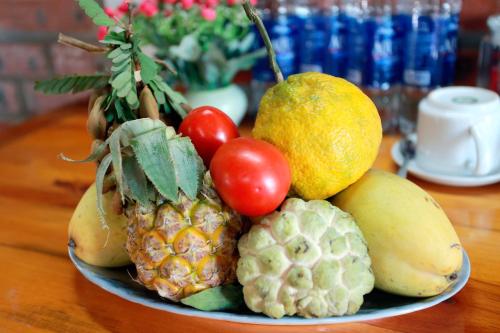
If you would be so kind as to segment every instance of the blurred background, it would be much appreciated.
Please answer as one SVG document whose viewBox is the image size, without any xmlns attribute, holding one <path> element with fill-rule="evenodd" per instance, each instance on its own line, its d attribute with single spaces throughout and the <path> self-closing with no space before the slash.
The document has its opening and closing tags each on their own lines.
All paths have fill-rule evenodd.
<svg viewBox="0 0 500 333">
<path fill-rule="evenodd" d="M 57 44 L 57 33 L 61 32 L 89 42 L 95 42 L 98 31 L 73 0 L 1 0 L 0 5 L 0 129 L 25 121 L 31 117 L 71 103 L 82 101 L 86 94 L 46 96 L 33 90 L 33 84 L 35 80 L 45 79 L 66 74 L 95 72 L 103 68 L 102 57 L 90 54 L 75 48 L 67 47 Z M 488 31 L 486 23 L 487 17 L 500 11 L 500 0 L 463 0 L 460 17 L 455 84 L 475 85 L 476 81 L 479 46 L 482 38 Z M 251 79 L 251 70 L 237 76 L 237 81 L 248 93 Z M 106 6 L 116 7 L 121 1 L 105 1 Z"/>
</svg>

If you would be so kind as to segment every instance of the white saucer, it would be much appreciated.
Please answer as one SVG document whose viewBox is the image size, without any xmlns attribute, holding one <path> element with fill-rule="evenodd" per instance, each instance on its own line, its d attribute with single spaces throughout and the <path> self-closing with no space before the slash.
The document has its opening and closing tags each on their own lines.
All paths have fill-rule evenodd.
<svg viewBox="0 0 500 333">
<path fill-rule="evenodd" d="M 471 187 L 487 185 L 496 183 L 500 181 L 500 170 L 488 175 L 480 176 L 460 176 L 441 174 L 426 170 L 418 166 L 414 159 L 409 162 L 408 168 L 408 172 L 422 179 L 435 183 L 452 186 L 467 187 Z M 400 151 L 400 147 L 401 139 L 392 146 L 391 155 L 393 159 L 398 166 L 402 165 L 404 159 Z M 414 136 L 409 138 L 416 141 L 416 136 Z"/>
</svg>

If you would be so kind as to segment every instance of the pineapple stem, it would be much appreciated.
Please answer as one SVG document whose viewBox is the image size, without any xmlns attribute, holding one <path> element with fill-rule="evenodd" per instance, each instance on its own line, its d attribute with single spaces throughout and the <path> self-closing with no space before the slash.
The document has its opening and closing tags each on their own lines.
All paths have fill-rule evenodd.
<svg viewBox="0 0 500 333">
<path fill-rule="evenodd" d="M 251 21 L 255 24 L 264 43 L 267 51 L 270 64 L 275 76 L 275 78 L 278 83 L 283 81 L 284 79 L 283 75 L 279 66 L 276 59 L 276 54 L 273 47 L 268 33 L 261 19 L 257 13 L 254 7 L 250 4 L 248 0 L 243 1 L 243 7 L 248 18 Z"/>
</svg>

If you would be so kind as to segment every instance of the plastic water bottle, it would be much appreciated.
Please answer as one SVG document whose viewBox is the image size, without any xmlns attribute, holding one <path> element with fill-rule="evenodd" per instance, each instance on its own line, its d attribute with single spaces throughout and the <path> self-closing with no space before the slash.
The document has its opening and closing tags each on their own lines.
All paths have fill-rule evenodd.
<svg viewBox="0 0 500 333">
<path fill-rule="evenodd" d="M 378 109 L 382 122 L 384 132 L 391 132 L 396 130 L 398 121 L 397 115 L 398 107 L 398 85 L 400 81 L 400 72 L 402 33 L 396 29 L 396 23 L 394 19 L 394 1 L 388 0 L 374 0 L 368 2 L 368 7 L 369 17 L 366 21 L 363 28 L 364 36 L 364 49 L 366 53 L 366 61 L 363 68 L 362 83 L 366 93 L 371 97 Z"/>
<path fill-rule="evenodd" d="M 324 14 L 325 26 L 327 33 L 327 43 L 326 58 L 324 62 L 325 66 L 325 72 L 334 76 L 345 78 L 347 74 L 347 70 L 346 63 L 347 59 L 346 48 L 346 15 L 344 9 L 344 2 L 340 0 L 331 0 L 329 1 L 325 1 Z"/>
<path fill-rule="evenodd" d="M 403 66 L 403 85 L 401 97 L 399 124 L 401 132 L 408 134 L 415 131 L 417 115 L 419 101 L 432 89 L 438 86 L 441 78 L 439 66 L 439 43 L 438 22 L 440 5 L 439 0 L 400 0 L 398 3 L 398 20 L 405 32 L 405 38 L 403 44 L 404 53 Z"/>
<path fill-rule="evenodd" d="M 500 14 L 490 16 L 487 20 L 487 24 L 490 30 L 488 35 L 484 36 L 480 46 L 477 85 L 500 93 Z"/>
<path fill-rule="evenodd" d="M 325 50 L 327 49 L 328 45 L 326 18 L 322 9 L 318 6 L 314 0 L 308 0 L 308 10 L 302 18 L 300 41 L 300 72 L 324 72 L 326 68 L 325 59 Z"/>
<path fill-rule="evenodd" d="M 348 41 L 345 48 L 347 57 L 346 66 L 347 71 L 346 76 L 347 80 L 357 85 L 361 86 L 363 79 L 363 70 L 366 57 L 364 27 L 369 16 L 368 7 L 368 2 L 365 0 L 351 0 L 346 3 L 345 8 L 346 38 Z"/>
<path fill-rule="evenodd" d="M 455 68 L 457 56 L 457 45 L 459 22 L 459 17 L 463 0 L 441 0 L 439 20 L 439 54 L 440 86 L 447 86 L 453 83 L 455 76 Z"/>
<path fill-rule="evenodd" d="M 382 119 L 383 128 L 385 132 L 391 132 L 397 128 L 398 86 L 400 80 L 401 42 L 402 33 L 397 30 L 393 14 L 394 10 L 393 0 L 356 0 L 346 3 L 347 41 L 347 79 L 352 82 L 362 87 L 375 103 Z"/>
<path fill-rule="evenodd" d="M 293 12 L 293 3 L 288 0 L 275 0 L 269 1 L 259 2 L 258 7 L 259 13 L 268 32 L 275 51 L 277 61 L 285 78 L 290 75 L 298 72 L 299 61 L 298 56 L 299 40 L 298 35 L 299 23 Z M 250 113 L 256 113 L 261 99 L 267 89 L 276 83 L 275 81 L 274 74 L 271 69 L 268 58 L 264 57 L 259 59 L 254 66 L 252 72 Z M 262 39 L 258 36 L 256 49 L 265 47 Z"/>
</svg>

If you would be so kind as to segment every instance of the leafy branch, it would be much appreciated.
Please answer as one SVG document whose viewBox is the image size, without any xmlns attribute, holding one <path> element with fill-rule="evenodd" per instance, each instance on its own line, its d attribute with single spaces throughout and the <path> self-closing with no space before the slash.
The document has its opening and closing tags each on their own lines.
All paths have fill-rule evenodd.
<svg viewBox="0 0 500 333">
<path fill-rule="evenodd" d="M 112 27 L 116 25 L 116 22 L 107 15 L 99 4 L 94 0 L 77 0 L 79 6 L 83 9 L 87 16 L 91 18 L 94 23 L 99 26 L 103 26 Z"/>
<path fill-rule="evenodd" d="M 90 75 L 68 76 L 42 81 L 37 81 L 35 84 L 35 90 L 42 92 L 46 94 L 53 94 L 76 93 L 84 91 L 90 89 L 96 89 L 103 88 L 108 85 L 109 76 L 105 75 L 98 74 L 94 75 Z"/>
</svg>

